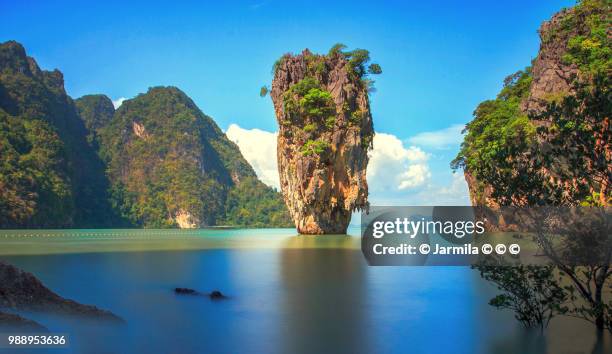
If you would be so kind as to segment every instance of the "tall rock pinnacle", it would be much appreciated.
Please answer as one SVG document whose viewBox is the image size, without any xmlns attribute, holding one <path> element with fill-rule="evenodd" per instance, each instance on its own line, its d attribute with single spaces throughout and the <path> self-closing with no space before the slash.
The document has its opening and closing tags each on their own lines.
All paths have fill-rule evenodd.
<svg viewBox="0 0 612 354">
<path fill-rule="evenodd" d="M 345 46 L 337 45 L 326 55 L 314 55 L 307 49 L 298 55 L 286 54 L 275 63 L 271 94 L 279 128 L 277 154 L 281 188 L 286 204 L 300 234 L 344 234 L 350 221 L 352 211 L 368 207 L 368 188 L 366 178 L 366 170 L 368 162 L 368 150 L 372 148 L 373 126 L 369 103 L 368 92 L 373 81 L 367 78 L 367 74 L 378 74 L 382 71 L 377 64 L 366 65 L 369 60 L 369 54 L 366 50 L 342 51 Z"/>
</svg>

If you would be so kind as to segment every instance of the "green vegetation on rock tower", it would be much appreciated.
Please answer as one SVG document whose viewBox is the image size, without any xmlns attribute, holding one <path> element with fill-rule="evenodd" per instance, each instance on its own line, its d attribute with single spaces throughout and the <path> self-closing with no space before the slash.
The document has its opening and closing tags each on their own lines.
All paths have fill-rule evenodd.
<svg viewBox="0 0 612 354">
<path fill-rule="evenodd" d="M 346 45 L 338 43 L 333 46 L 326 55 L 316 55 L 307 51 L 303 53 L 306 64 L 306 72 L 304 78 L 290 87 L 282 96 L 286 119 L 280 123 L 287 126 L 301 126 L 303 135 L 305 136 L 304 143 L 300 151 L 305 156 L 317 156 L 325 153 L 329 147 L 329 142 L 316 139 L 314 135 L 320 135 L 321 131 L 334 129 L 336 124 L 336 117 L 338 113 L 331 93 L 324 88 L 319 81 L 321 77 L 329 72 L 329 58 L 340 57 L 345 59 L 345 68 L 348 74 L 370 92 L 374 91 L 374 81 L 370 76 L 383 73 L 380 64 L 370 63 L 369 51 L 362 49 L 356 49 L 352 51 L 345 51 Z M 360 126 L 364 113 L 355 106 L 345 104 L 342 108 L 343 112 L 348 118 L 348 123 L 355 126 Z M 362 140 L 364 148 L 371 148 L 373 131 L 362 136 Z M 273 73 L 274 75 L 285 59 L 292 57 L 286 53 L 273 64 Z M 260 96 L 265 97 L 269 91 L 268 86 L 263 86 L 260 91 Z"/>
</svg>

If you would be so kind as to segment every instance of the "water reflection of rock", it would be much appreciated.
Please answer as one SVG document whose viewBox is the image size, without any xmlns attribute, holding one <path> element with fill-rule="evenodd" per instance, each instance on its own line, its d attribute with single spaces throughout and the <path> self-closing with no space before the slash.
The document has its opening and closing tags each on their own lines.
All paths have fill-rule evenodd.
<svg viewBox="0 0 612 354">
<path fill-rule="evenodd" d="M 283 353 L 349 353 L 374 352 L 368 342 L 367 324 L 369 320 L 366 316 L 366 282 L 364 261 L 359 250 L 355 248 L 355 239 L 347 236 L 327 236 L 323 237 L 311 236 L 298 236 L 290 238 L 281 252 L 281 271 L 283 311 Z"/>
<path fill-rule="evenodd" d="M 610 353 L 612 349 L 612 335 L 606 332 L 598 332 L 592 324 L 580 319 L 562 316 L 558 316 L 552 320 L 549 326 L 543 333 L 537 328 L 528 329 L 517 323 L 517 331 L 504 338 L 490 342 L 487 351 L 491 353 L 508 354 L 518 353 L 529 354 L 534 354 L 579 353 L 585 353 L 597 354 Z"/>
</svg>

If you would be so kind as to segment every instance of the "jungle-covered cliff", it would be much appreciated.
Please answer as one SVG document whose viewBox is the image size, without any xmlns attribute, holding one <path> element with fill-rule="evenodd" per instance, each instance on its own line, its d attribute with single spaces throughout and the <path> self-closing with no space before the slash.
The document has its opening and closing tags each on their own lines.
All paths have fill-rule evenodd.
<svg viewBox="0 0 612 354">
<path fill-rule="evenodd" d="M 173 227 L 189 228 L 211 225 L 267 226 L 287 226 L 288 216 L 279 194 L 258 180 L 254 171 L 241 154 L 237 146 L 229 140 L 211 118 L 202 113 L 192 100 L 176 87 L 155 87 L 133 99 L 127 100 L 118 108 L 109 124 L 98 132 L 101 142 L 100 156 L 108 163 L 108 173 L 111 183 L 113 205 L 117 206 L 123 215 L 134 224 L 147 227 Z"/>
<path fill-rule="evenodd" d="M 306 49 L 299 55 L 286 54 L 274 64 L 274 76 L 270 93 L 279 127 L 277 154 L 281 188 L 286 203 L 299 233 L 311 234 L 345 233 L 353 211 L 367 207 L 368 188 L 366 178 L 366 170 L 368 162 L 368 150 L 372 148 L 373 126 L 368 94 L 373 82 L 367 75 L 382 73 L 379 64 L 368 64 L 370 59 L 368 50 L 344 51 L 345 47 L 339 44 L 333 47 L 327 55 L 316 55 Z"/>
<path fill-rule="evenodd" d="M 290 219 L 279 192 L 261 182 L 236 145 L 230 141 L 212 119 L 202 113 L 189 97 L 175 87 L 157 87 L 126 102 L 117 111 L 109 98 L 103 95 L 89 95 L 73 100 L 65 93 L 62 72 L 41 70 L 33 58 L 27 56 L 24 48 L 18 42 L 10 41 L 0 44 L 0 228 L 196 227 L 214 225 L 261 227 L 291 226 Z"/>
<path fill-rule="evenodd" d="M 466 127 L 466 134 L 459 154 L 452 164 L 453 168 L 463 168 L 470 191 L 472 204 L 489 206 L 512 205 L 574 205 L 578 204 L 609 205 L 612 179 L 612 129 L 609 122 L 611 109 L 610 80 L 612 74 L 610 16 L 610 2 L 599 0 L 584 0 L 572 8 L 564 9 L 542 24 L 539 32 L 541 41 L 540 50 L 530 66 L 506 78 L 503 89 L 495 99 L 482 102 L 475 110 L 473 119 Z"/>
<path fill-rule="evenodd" d="M 86 139 L 87 130 L 80 118 L 73 101 L 65 92 L 62 73 L 57 70 L 51 71 L 41 70 L 34 59 L 27 56 L 24 48 L 18 42 L 11 41 L 0 44 L 0 225 L 5 228 L 10 227 L 107 227 L 118 221 L 111 208 L 107 194 L 108 184 L 104 174 L 104 165 Z"/>
</svg>

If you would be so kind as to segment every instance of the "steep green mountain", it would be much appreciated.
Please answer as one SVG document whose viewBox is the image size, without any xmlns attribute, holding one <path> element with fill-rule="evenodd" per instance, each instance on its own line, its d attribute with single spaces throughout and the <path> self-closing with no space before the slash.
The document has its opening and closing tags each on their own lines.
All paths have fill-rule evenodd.
<svg viewBox="0 0 612 354">
<path fill-rule="evenodd" d="M 42 71 L 33 58 L 27 56 L 23 47 L 18 42 L 11 41 L 0 44 L 0 227 L 102 227 L 117 222 L 108 203 L 107 182 L 104 176 L 104 165 L 85 138 L 87 132 L 70 97 L 65 93 L 61 71 Z"/>
<path fill-rule="evenodd" d="M 158 87 L 125 102 L 116 112 L 110 99 L 103 95 L 87 95 L 73 101 L 64 91 L 62 74 L 58 71 L 42 71 L 19 43 L 12 41 L 0 44 L 0 228 L 115 227 L 133 226 L 148 227 L 195 227 L 207 225 L 262 226 L 291 226 L 290 219 L 280 194 L 260 181 L 235 144 L 230 141 L 209 116 L 204 115 L 184 93 L 173 87 Z"/>
<path fill-rule="evenodd" d="M 119 209 L 122 215 L 136 225 L 146 227 L 197 227 L 207 225 L 288 226 L 289 217 L 279 194 L 258 180 L 252 168 L 242 156 L 237 146 L 228 139 L 211 118 L 202 113 L 192 100 L 176 87 L 155 87 L 131 100 L 126 100 L 116 112 L 107 127 L 94 129 L 95 134 L 100 134 L 100 154 L 108 165 L 107 173 L 111 181 L 113 205 Z M 99 120 L 95 115 L 84 118 L 88 125 L 94 127 Z M 94 112 L 83 104 L 82 111 Z"/>
<path fill-rule="evenodd" d="M 87 137 L 88 142 L 97 150 L 99 147 L 99 138 L 102 128 L 108 125 L 112 119 L 115 111 L 112 101 L 105 95 L 97 94 L 95 95 L 86 95 L 74 100 L 74 102 L 77 108 L 79 115 L 83 121 L 88 132 Z"/>
</svg>

